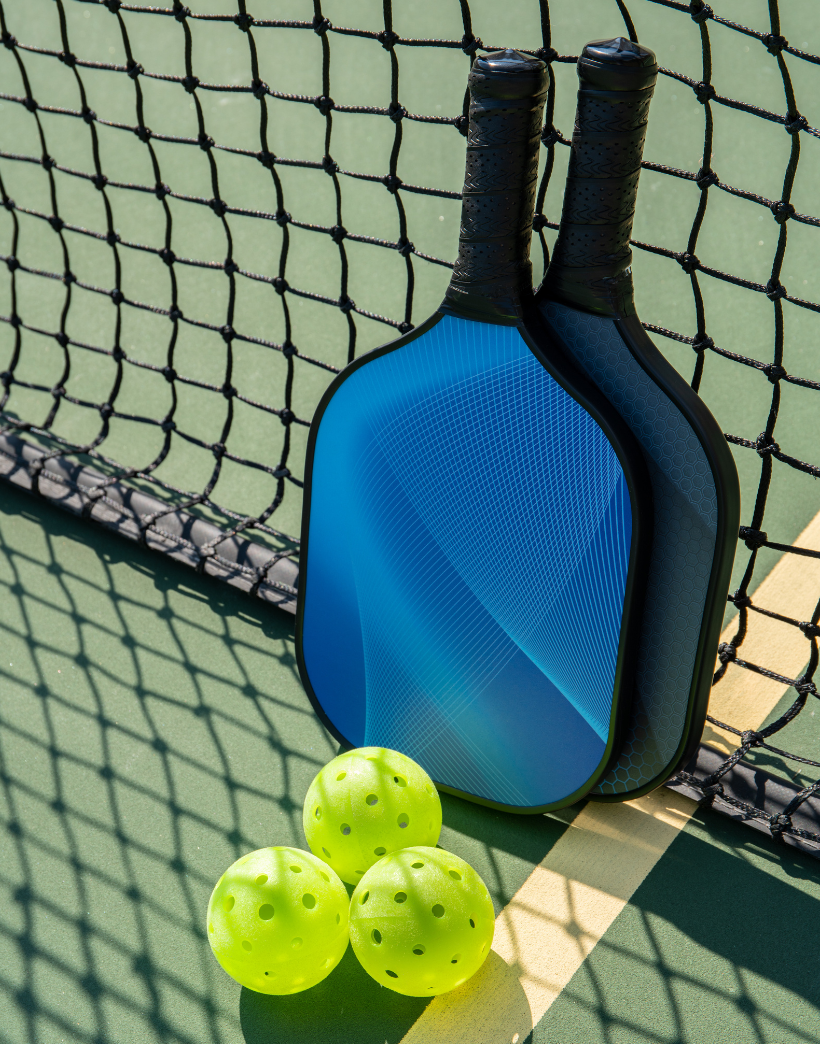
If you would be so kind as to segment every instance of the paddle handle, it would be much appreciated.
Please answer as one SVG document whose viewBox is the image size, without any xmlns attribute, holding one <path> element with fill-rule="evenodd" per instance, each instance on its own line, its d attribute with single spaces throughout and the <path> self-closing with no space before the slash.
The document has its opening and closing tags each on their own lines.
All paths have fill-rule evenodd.
<svg viewBox="0 0 820 1044">
<path fill-rule="evenodd" d="M 576 121 L 573 135 L 561 223 L 547 274 L 539 293 L 586 311 L 613 317 L 634 314 L 630 241 L 650 101 L 657 75 L 657 63 L 653 52 L 631 41 L 619 38 L 587 44 L 578 62 L 579 88 Z"/>
<path fill-rule="evenodd" d="M 522 315 L 522 295 L 531 292 L 532 274 L 529 255 L 535 199 L 542 114 L 547 86 L 546 65 L 539 60 L 511 49 L 482 55 L 474 61 L 468 80 L 470 98 L 466 164 L 458 256 L 441 310 L 461 317 L 499 323 L 516 323 Z"/>
</svg>

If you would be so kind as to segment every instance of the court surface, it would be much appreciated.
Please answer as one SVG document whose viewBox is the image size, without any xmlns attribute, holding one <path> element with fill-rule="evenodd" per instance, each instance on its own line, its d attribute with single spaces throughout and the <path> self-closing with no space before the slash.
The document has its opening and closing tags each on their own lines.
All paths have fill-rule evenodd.
<svg viewBox="0 0 820 1044">
<path fill-rule="evenodd" d="M 0 484 L 0 1042 L 12 1044 L 559 1044 L 799 1044 L 820 1041 L 819 864 L 665 790 L 625 806 L 582 804 L 557 816 L 520 817 L 494 812 L 445 795 L 442 846 L 473 863 L 490 889 L 498 917 L 494 952 L 476 980 L 431 1003 L 383 991 L 361 971 L 350 950 L 332 977 L 304 995 L 272 999 L 239 988 L 216 966 L 204 934 L 205 907 L 215 880 L 238 855 L 270 843 L 304 846 L 300 810 L 309 782 L 338 749 L 312 713 L 296 671 L 291 617 Z M 706 264 L 766 283 L 779 230 L 767 209 L 714 190 L 697 253 Z M 783 129 L 717 106 L 714 166 L 723 180 L 778 199 L 790 141 Z M 709 330 L 719 347 L 769 361 L 774 311 L 764 295 L 702 278 Z M 709 354 L 700 390 L 724 429 L 753 441 L 764 426 L 773 388 L 761 372 Z M 644 158 L 695 172 L 703 142 L 703 111 L 688 87 L 660 78 Z M 757 41 L 713 27 L 714 81 L 720 91 L 781 113 L 785 109 L 774 60 Z M 642 176 L 634 238 L 684 250 L 700 195 L 694 185 L 648 170 Z M 820 492 L 812 476 L 777 465 L 763 526 L 772 540 L 820 548 Z M 694 315 L 689 279 L 674 260 L 636 252 L 636 298 L 643 320 L 693 335 Z M 751 590 L 784 615 L 809 620 L 820 588 L 815 562 L 763 550 Z M 451 128 L 404 126 L 403 179 L 460 190 L 464 140 Z M 692 20 L 641 0 L 629 5 L 642 39 L 667 64 L 700 78 L 700 32 Z M 351 243 L 351 294 L 362 307 L 397 316 L 404 303 L 404 261 L 392 252 Z M 408 109 L 459 112 L 467 60 L 426 68 L 416 48 L 401 53 Z M 783 710 L 795 695 L 780 684 L 731 668 L 711 707 L 751 728 Z M 572 55 L 588 40 L 624 31 L 616 3 L 607 0 L 552 2 L 555 48 Z M 382 174 L 394 124 L 374 117 L 335 115 L 341 165 Z M 341 315 L 309 300 L 292 303 L 296 343 L 333 367 L 345 362 L 348 330 Z M 776 437 L 785 452 L 817 463 L 817 391 L 784 384 Z M 406 195 L 411 234 L 418 249 L 447 259 L 454 255 L 459 202 Z M 514 13 L 483 0 L 472 5 L 475 32 L 488 42 L 540 46 L 536 4 L 520 2 Z M 809 643 L 794 629 L 755 618 L 748 655 L 796 679 L 808 661 Z M 109 11 L 73 0 L 65 5 L 75 50 L 103 60 L 125 60 Z M 335 39 L 336 101 L 382 104 L 389 75 L 358 63 L 353 42 Z M 306 232 L 292 231 L 291 282 L 332 296 L 339 293 L 338 260 Z M 268 79 L 315 93 L 318 36 L 284 31 Z M 333 192 L 324 172 L 282 169 L 289 208 L 297 219 L 333 222 Z M 820 299 L 815 228 L 791 225 L 783 282 L 801 298 Z M 394 200 L 345 181 L 345 224 L 363 234 L 396 236 Z M 177 252 L 222 262 L 225 251 L 213 213 L 180 205 L 174 212 Z M 317 109 L 279 105 L 280 154 L 322 158 L 324 121 Z M 817 316 L 787 307 L 784 366 L 791 373 L 817 380 Z M 462 36 L 458 5 L 424 0 L 396 11 L 396 30 L 407 35 Z M 208 97 L 209 132 L 219 141 L 246 141 L 256 133 L 257 112 L 228 91 Z M 25 8 L 4 4 L 10 32 L 42 47 L 60 46 L 52 0 L 27 0 Z M 185 314 L 224 323 L 225 276 L 182 275 Z M 64 288 L 21 275 L 18 308 L 28 322 L 55 329 Z M 162 366 L 168 319 L 130 313 L 123 344 L 134 357 Z M 163 177 L 181 191 L 207 195 L 203 156 L 170 143 L 162 146 Z M 280 341 L 282 319 L 275 296 L 252 286 L 239 301 L 244 332 Z M 188 332 L 180 343 L 180 367 L 218 384 L 224 344 L 218 336 Z M 134 122 L 131 81 L 91 71 L 89 105 L 111 118 Z M 31 267 L 61 271 L 58 240 L 45 222 L 21 216 L 20 257 Z M 235 218 L 236 241 L 247 269 L 275 274 L 279 229 L 257 236 L 251 218 Z M 125 273 L 132 296 L 167 307 L 167 274 L 155 258 L 128 255 Z M 0 172 L 17 204 L 48 210 L 43 169 L 0 159 Z M 283 360 L 250 353 L 238 373 L 259 399 L 281 404 Z M 30 114 L 6 100 L 0 112 L 0 150 L 38 155 Z M 73 336 L 110 346 L 113 311 L 75 293 Z M 143 64 L 180 73 L 179 37 L 150 35 L 128 12 Z M 72 267 L 90 281 L 112 286 L 108 247 L 78 234 L 71 239 Z M 817 139 L 805 137 L 793 203 L 803 213 L 820 214 Z M 224 197 L 270 211 L 269 187 L 221 157 Z M 59 204 L 80 224 L 103 229 L 98 197 L 85 183 L 63 176 Z M 44 115 L 52 153 L 67 166 L 92 170 L 88 139 Z M 122 237 L 162 244 L 157 215 L 114 192 Z M 795 0 L 784 13 L 783 34 L 807 51 L 820 52 L 814 5 Z M 156 451 L 150 430 L 124 422 L 112 426 L 110 453 L 129 463 Z M 151 181 L 141 153 L 100 130 L 111 176 Z M 50 386 L 60 368 L 54 341 L 30 336 L 22 374 Z M 450 273 L 416 261 L 415 323 L 437 306 Z M 277 462 L 282 428 L 238 415 L 237 437 Z M 35 95 L 54 102 L 68 72 L 52 59 L 27 54 Z M 382 3 L 359 0 L 324 7 L 332 23 L 381 27 Z M 239 511 L 260 511 L 272 494 L 234 470 L 222 484 Z M 209 453 L 172 453 L 163 476 L 192 486 L 213 467 Z M 217 438 L 221 419 L 191 390 L 179 418 L 207 442 Z M 746 526 L 750 520 L 762 462 L 753 450 L 736 447 Z M 105 398 L 112 374 L 77 356 L 71 380 L 89 399 Z M 308 418 L 330 374 L 302 368 L 298 373 L 293 409 Z M 141 370 L 124 383 L 122 409 L 157 410 L 157 388 Z M 150 95 L 152 125 L 180 135 L 193 133 L 187 106 L 164 109 L 160 93 Z M 569 135 L 574 104 L 572 65 L 557 65 L 556 125 Z M 797 66 L 793 76 L 801 110 L 818 127 L 816 72 Z M 817 759 L 816 714 L 809 706 L 788 738 L 790 747 Z M 766 30 L 768 4 L 727 0 L 716 12 Z M 196 36 L 203 79 L 224 52 L 216 25 Z M 696 361 L 691 346 L 660 337 L 657 343 L 688 380 Z M 59 434 L 81 443 L 92 431 L 82 410 L 60 412 Z M 19 416 L 44 415 L 51 396 L 30 392 L 11 402 Z M 359 351 L 389 339 L 389 328 L 359 317 Z M 276 522 L 286 532 L 297 532 L 301 502 L 290 489 Z M 560 154 L 544 212 L 558 218 L 566 157 Z M 20 94 L 19 73 L 0 51 L 0 93 Z M 287 0 L 276 17 L 312 18 L 312 5 Z M 305 439 L 296 432 L 291 463 L 300 474 Z M 12 351 L 8 324 L 0 324 L 3 367 Z M 10 222 L 0 212 L 1 253 L 9 253 Z M 0 314 L 9 315 L 8 280 L 0 283 Z M 741 544 L 734 571 L 736 584 L 750 554 Z M 226 4 L 211 0 L 197 10 L 224 11 Z"/>
</svg>

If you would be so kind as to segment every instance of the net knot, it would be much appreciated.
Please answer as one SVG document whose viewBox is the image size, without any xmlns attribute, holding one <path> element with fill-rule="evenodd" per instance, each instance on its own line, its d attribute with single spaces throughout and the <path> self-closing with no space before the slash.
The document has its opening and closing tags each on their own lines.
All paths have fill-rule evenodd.
<svg viewBox="0 0 820 1044">
<path fill-rule="evenodd" d="M 142 125 L 135 128 L 135 133 L 142 143 L 146 143 L 152 138 L 152 133 L 150 129 Z"/>
<path fill-rule="evenodd" d="M 402 105 L 397 102 L 391 102 L 387 110 L 387 114 L 394 123 L 399 123 L 407 113 L 407 111 Z"/>
<path fill-rule="evenodd" d="M 737 592 L 733 595 L 729 596 L 729 600 L 734 604 L 736 608 L 741 609 L 748 608 L 752 603 L 751 598 L 745 594 L 742 595 Z"/>
<path fill-rule="evenodd" d="M 231 259 L 226 259 L 223 267 L 226 275 L 230 277 L 236 274 L 239 270 L 239 266 Z"/>
<path fill-rule="evenodd" d="M 691 274 L 700 268 L 700 262 L 697 256 L 687 251 L 681 254 L 677 255 L 677 259 L 682 268 L 687 274 Z"/>
<path fill-rule="evenodd" d="M 282 352 L 286 359 L 290 359 L 294 356 L 298 354 L 298 350 L 294 344 L 288 342 L 283 345 Z"/>
<path fill-rule="evenodd" d="M 787 376 L 787 370 L 778 364 L 768 364 L 762 367 L 762 370 L 766 375 L 769 381 L 773 384 L 777 384 L 781 378 Z"/>
<path fill-rule="evenodd" d="M 16 271 L 20 267 L 20 263 L 15 256 L 12 255 L 6 258 L 6 263 L 9 271 L 12 272 Z"/>
<path fill-rule="evenodd" d="M 277 276 L 272 280 L 272 284 L 275 290 L 280 296 L 285 294 L 285 293 L 289 288 L 287 281 L 281 276 Z"/>
<path fill-rule="evenodd" d="M 51 388 L 51 393 L 54 398 L 61 398 L 65 396 L 66 390 L 64 386 L 60 385 L 57 385 Z"/>
<path fill-rule="evenodd" d="M 56 167 L 56 161 L 46 153 L 41 157 L 40 163 L 46 171 L 49 171 Z"/>
<path fill-rule="evenodd" d="M 334 109 L 335 104 L 332 98 L 328 96 L 322 95 L 314 98 L 313 104 L 325 117 Z"/>
<path fill-rule="evenodd" d="M 282 227 L 286 226 L 291 220 L 291 215 L 286 211 L 277 211 L 274 217 L 275 222 Z"/>
<path fill-rule="evenodd" d="M 711 799 L 717 796 L 722 796 L 724 792 L 723 784 L 719 782 L 708 785 L 700 785 L 699 788 L 702 794 L 705 799 Z"/>
<path fill-rule="evenodd" d="M 549 148 L 555 145 L 561 138 L 561 133 L 556 127 L 551 125 L 547 128 L 546 124 L 542 130 L 540 138 L 542 145 Z"/>
<path fill-rule="evenodd" d="M 115 231 L 111 230 L 106 234 L 105 238 L 108 245 L 113 246 L 117 244 L 121 241 L 121 236 Z"/>
<path fill-rule="evenodd" d="M 104 6 L 106 6 L 110 12 L 115 14 L 119 11 L 122 6 L 122 0 L 104 0 Z"/>
<path fill-rule="evenodd" d="M 169 318 L 172 322 L 176 322 L 183 318 L 183 312 L 177 305 L 173 305 L 168 314 Z"/>
<path fill-rule="evenodd" d="M 461 135 L 466 137 L 468 130 L 469 122 L 468 117 L 462 114 L 453 120 L 453 124 L 457 130 Z"/>
<path fill-rule="evenodd" d="M 176 430 L 176 426 L 174 421 L 169 418 L 165 418 L 160 425 L 162 432 L 168 433 Z"/>
<path fill-rule="evenodd" d="M 64 227 L 65 223 L 61 217 L 53 215 L 48 218 L 49 225 L 50 224 L 54 231 L 59 233 Z"/>
<path fill-rule="evenodd" d="M 399 254 L 404 257 L 407 257 L 414 253 L 414 244 L 405 238 L 398 240 L 397 249 Z"/>
<path fill-rule="evenodd" d="M 7 197 L 3 202 L 3 207 L 9 211 L 14 211 L 16 206 L 15 201 Z"/>
<path fill-rule="evenodd" d="M 771 210 L 775 220 L 779 224 L 783 224 L 793 216 L 796 212 L 794 206 L 789 202 L 781 200 L 771 205 Z"/>
<path fill-rule="evenodd" d="M 211 448 L 213 454 L 216 459 L 220 461 L 227 451 L 227 448 L 224 443 L 218 442 L 212 445 Z"/>
<path fill-rule="evenodd" d="M 348 234 L 346 229 L 340 225 L 335 225 L 330 228 L 330 236 L 333 241 L 338 244 L 344 240 Z"/>
<path fill-rule="evenodd" d="M 254 17 L 245 11 L 234 16 L 234 22 L 243 32 L 247 33 L 250 27 L 254 24 Z"/>
<path fill-rule="evenodd" d="M 222 396 L 229 400 L 236 396 L 238 392 L 236 388 L 228 383 L 223 385 L 221 390 Z"/>
<path fill-rule="evenodd" d="M 786 131 L 790 134 L 796 134 L 800 131 L 805 129 L 809 126 L 806 117 L 798 113 L 790 114 L 785 118 L 784 125 Z"/>
<path fill-rule="evenodd" d="M 765 288 L 765 293 L 769 300 L 774 301 L 779 300 L 787 296 L 787 292 L 785 288 L 778 280 L 770 279 Z"/>
<path fill-rule="evenodd" d="M 751 748 L 759 745 L 763 742 L 764 738 L 763 734 L 754 730 L 746 730 L 741 733 L 741 744 L 747 748 Z"/>
<path fill-rule="evenodd" d="M 328 174 L 332 176 L 336 174 L 340 169 L 338 163 L 328 155 L 325 155 L 322 160 L 322 169 Z"/>
<path fill-rule="evenodd" d="M 77 58 L 72 52 L 61 51 L 58 55 L 58 59 L 69 68 L 73 68 L 76 66 Z"/>
<path fill-rule="evenodd" d="M 762 457 L 769 455 L 780 453 L 780 447 L 771 436 L 764 432 L 759 435 L 755 444 L 756 452 Z"/>
<path fill-rule="evenodd" d="M 384 30 L 379 33 L 377 37 L 385 49 L 389 51 L 392 50 L 400 38 L 392 29 L 390 30 Z"/>
<path fill-rule="evenodd" d="M 817 690 L 812 680 L 805 677 L 806 676 L 801 676 L 796 682 L 794 686 L 799 695 L 812 695 L 816 697 L 818 696 Z"/>
<path fill-rule="evenodd" d="M 169 247 L 164 247 L 159 252 L 159 256 L 164 263 L 170 267 L 174 264 L 176 257 L 175 253 Z"/>
<path fill-rule="evenodd" d="M 28 95 L 23 103 L 25 108 L 30 112 L 33 113 L 38 110 L 38 104 L 34 98 Z"/>
<path fill-rule="evenodd" d="M 9 321 L 13 328 L 20 328 L 23 324 L 21 317 L 17 313 L 13 313 L 10 317 Z"/>
<path fill-rule="evenodd" d="M 535 232 L 541 232 L 547 225 L 547 219 L 544 215 L 539 213 L 534 216 L 532 224 L 532 227 Z"/>
<path fill-rule="evenodd" d="M 288 408 L 284 408 L 279 413 L 279 417 L 282 424 L 287 427 L 295 420 L 295 414 Z"/>
<path fill-rule="evenodd" d="M 126 353 L 120 346 L 116 346 L 112 351 L 112 357 L 115 362 L 119 363 L 126 359 Z"/>
<path fill-rule="evenodd" d="M 63 348 L 67 347 L 70 342 L 68 335 L 61 331 L 55 335 L 55 339 L 58 344 Z"/>
<path fill-rule="evenodd" d="M 312 27 L 314 32 L 323 37 L 332 27 L 331 23 L 327 18 L 317 14 L 314 17 L 312 21 Z"/>
<path fill-rule="evenodd" d="M 154 192 L 157 198 L 161 201 L 168 195 L 170 195 L 172 190 L 167 184 L 161 183 L 157 183 L 154 188 Z"/>
<path fill-rule="evenodd" d="M 276 160 L 275 154 L 267 150 L 261 150 L 257 155 L 258 159 L 263 166 L 268 169 L 272 169 L 275 164 Z"/>
<path fill-rule="evenodd" d="M 177 373 L 173 367 L 167 365 L 162 368 L 162 373 L 168 383 L 173 383 L 177 377 Z"/>
<path fill-rule="evenodd" d="M 484 47 L 483 46 L 481 39 L 476 37 L 471 33 L 465 33 L 462 38 L 460 45 L 461 48 L 464 53 L 471 56 L 479 49 Z"/>
<path fill-rule="evenodd" d="M 226 324 L 220 328 L 220 333 L 224 341 L 229 344 L 231 343 L 235 336 L 235 332 L 233 328 L 230 324 Z"/>
<path fill-rule="evenodd" d="M 268 86 L 264 81 L 258 80 L 253 80 L 251 84 L 251 90 L 254 97 L 258 100 L 262 100 L 267 95 L 269 90 Z"/>
<path fill-rule="evenodd" d="M 276 469 L 273 473 L 273 477 L 280 479 L 289 477 L 291 473 L 290 469 L 283 465 Z"/>
<path fill-rule="evenodd" d="M 4 371 L 3 373 L 0 373 L 0 383 L 8 390 L 9 386 L 14 382 L 14 378 L 12 373 L 8 371 Z"/>
<path fill-rule="evenodd" d="M 773 839 L 782 840 L 782 834 L 792 829 L 793 824 L 790 816 L 785 813 L 779 813 L 770 820 L 769 826 Z"/>
<path fill-rule="evenodd" d="M 728 643 L 720 643 L 718 650 L 718 658 L 722 664 L 727 664 L 736 661 L 737 652 L 736 648 L 732 645 Z"/>
<path fill-rule="evenodd" d="M 144 72 L 144 68 L 132 58 L 129 58 L 126 63 L 126 70 L 129 77 L 135 80 Z"/>
<path fill-rule="evenodd" d="M 228 210 L 228 206 L 220 199 L 214 198 L 209 201 L 208 205 L 217 216 L 223 217 Z"/>
<path fill-rule="evenodd" d="M 559 57 L 558 52 L 551 46 L 549 47 L 543 47 L 538 49 L 535 53 L 535 57 L 548 64 L 554 61 Z"/>
<path fill-rule="evenodd" d="M 713 339 L 709 336 L 704 334 L 696 336 L 692 345 L 693 349 L 696 353 L 700 354 L 715 347 Z"/>
<path fill-rule="evenodd" d="M 208 151 L 213 147 L 215 143 L 213 138 L 203 132 L 198 135 L 197 140 L 200 148 L 204 151 Z"/>
<path fill-rule="evenodd" d="M 700 168 L 695 177 L 695 182 L 701 190 L 705 190 L 719 182 L 717 174 L 712 169 L 706 170 Z"/>
<path fill-rule="evenodd" d="M 70 270 L 66 270 L 64 273 L 62 281 L 63 281 L 64 285 L 69 286 L 77 281 L 77 277 Z"/>
<path fill-rule="evenodd" d="M 715 98 L 717 93 L 714 87 L 709 83 L 701 81 L 692 86 L 697 99 L 701 104 L 705 104 Z"/>
<path fill-rule="evenodd" d="M 112 301 L 115 305 L 119 305 L 125 300 L 124 295 L 119 288 L 114 288 L 110 293 Z"/>
<path fill-rule="evenodd" d="M 187 75 L 180 81 L 186 92 L 191 93 L 195 92 L 200 83 L 199 78 L 193 75 Z"/>
<path fill-rule="evenodd" d="M 403 321 L 399 324 L 398 329 L 401 334 L 407 333 L 414 329 L 414 324 L 408 321 Z"/>
<path fill-rule="evenodd" d="M 739 529 L 739 539 L 741 539 L 749 550 L 756 550 L 768 542 L 768 536 L 766 532 L 757 530 L 749 527 L 741 526 Z"/>
<path fill-rule="evenodd" d="M 768 52 L 773 55 L 778 56 L 788 45 L 788 41 L 781 35 L 768 34 L 763 37 L 761 42 L 765 45 Z"/>
<path fill-rule="evenodd" d="M 703 23 L 713 16 L 713 12 L 711 7 L 700 0 L 691 0 L 689 8 L 691 18 L 698 24 Z"/>
<path fill-rule="evenodd" d="M 402 184 L 402 180 L 395 174 L 389 174 L 382 179 L 385 186 L 391 194 L 395 194 Z"/>
<path fill-rule="evenodd" d="M 175 0 L 173 10 L 174 16 L 177 21 L 182 22 L 186 20 L 190 16 L 191 12 L 189 8 L 180 4 L 177 0 Z"/>
<path fill-rule="evenodd" d="M 9 49 L 14 49 L 17 44 L 16 38 L 11 34 L 4 30 L 0 36 L 0 38 L 4 46 Z"/>
<path fill-rule="evenodd" d="M 340 298 L 338 306 L 344 314 L 348 314 L 355 309 L 355 303 L 349 296 L 345 295 L 344 297 Z"/>
<path fill-rule="evenodd" d="M 108 181 L 107 177 L 100 173 L 99 173 L 92 176 L 90 180 L 96 189 L 101 191 L 107 185 Z"/>
<path fill-rule="evenodd" d="M 806 638 L 811 639 L 820 637 L 820 627 L 813 623 L 808 621 L 803 621 L 797 625 Z"/>
<path fill-rule="evenodd" d="M 114 414 L 114 407 L 110 403 L 106 402 L 99 407 L 99 412 L 102 419 L 107 420 Z M 64 395 L 64 388 L 62 392 Z"/>
</svg>

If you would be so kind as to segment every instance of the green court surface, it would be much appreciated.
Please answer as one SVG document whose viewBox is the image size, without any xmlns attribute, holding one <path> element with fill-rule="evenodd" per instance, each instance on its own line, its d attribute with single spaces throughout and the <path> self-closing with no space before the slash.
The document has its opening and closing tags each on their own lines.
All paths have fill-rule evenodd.
<svg viewBox="0 0 820 1044">
<path fill-rule="evenodd" d="M 205 937 L 205 909 L 214 881 L 238 855 L 270 843 L 304 847 L 300 812 L 308 784 L 338 748 L 312 712 L 296 672 L 292 617 L 0 484 L 0 1042 L 8 1044 L 338 1044 L 462 1044 L 451 1031 L 437 1033 L 428 1003 L 384 991 L 362 972 L 350 951 L 328 980 L 302 995 L 273 999 L 241 989 L 217 967 Z M 819 864 L 716 815 L 697 811 L 663 844 L 597 936 L 571 902 L 562 936 L 581 951 L 552 1004 L 535 1005 L 535 1025 L 510 1033 L 501 1008 L 522 1009 L 514 945 L 508 990 L 468 1044 L 783 1044 L 820 1041 Z M 485 878 L 499 917 L 574 835 L 592 805 L 554 816 L 512 817 L 444 795 L 443 846 L 472 863 Z M 227 89 L 201 94 L 209 134 L 222 145 L 259 148 L 258 102 L 227 87 L 248 81 L 247 39 L 229 24 L 197 22 L 192 26 L 194 73 Z M 762 285 L 769 279 L 779 231 L 768 208 L 712 188 L 697 253 L 703 264 Z M 713 166 L 722 181 L 779 200 L 792 139 L 779 124 L 716 104 Z M 719 348 L 770 363 L 776 311 L 766 296 L 700 274 L 708 330 Z M 714 84 L 718 92 L 780 114 L 786 109 L 776 60 L 758 40 L 710 23 Z M 753 441 L 765 426 L 774 388 L 760 370 L 708 353 L 700 391 L 724 430 Z M 644 159 L 693 172 L 702 164 L 704 111 L 689 86 L 659 78 Z M 460 50 L 399 49 L 401 101 L 410 112 L 451 116 L 460 113 L 468 62 Z M 643 172 L 633 238 L 683 252 L 701 196 L 693 182 L 647 170 Z M 676 261 L 637 250 L 635 256 L 636 299 L 643 320 L 692 336 L 697 329 L 690 280 Z M 405 121 L 398 173 L 405 182 L 460 191 L 465 140 L 450 126 Z M 276 90 L 312 95 L 321 91 L 321 39 L 311 31 L 259 29 L 261 77 Z M 387 105 L 390 57 L 376 42 L 331 36 L 331 93 L 338 104 Z M 403 318 L 406 264 L 396 251 L 347 240 L 351 295 L 360 309 Z M 648 0 L 628 4 L 640 37 L 666 66 L 702 79 L 700 30 L 687 14 Z M 772 541 L 791 544 L 820 511 L 820 494 L 814 477 L 775 461 L 763 526 Z M 342 168 L 384 176 L 396 128 L 388 118 L 336 112 L 331 152 Z M 340 368 L 348 356 L 348 323 L 339 309 L 289 294 L 294 341 L 301 354 Z M 585 41 L 625 31 L 616 0 L 552 0 L 552 42 L 561 55 L 577 54 Z M 340 295 L 340 255 L 325 234 L 290 228 L 289 284 L 335 299 Z M 42 149 L 11 51 L 0 50 L 0 152 L 39 158 Z M 314 106 L 270 99 L 270 147 L 280 156 L 321 161 L 326 120 Z M 459 201 L 403 192 L 410 238 L 418 251 L 452 260 L 457 240 Z M 67 34 L 77 55 L 103 62 L 126 61 L 117 20 L 102 4 L 64 0 Z M 781 382 L 776 438 L 784 453 L 817 464 L 817 390 Z M 178 20 L 123 12 L 136 59 L 151 71 L 184 73 L 183 35 Z M 537 2 L 471 2 L 474 32 L 489 44 L 541 46 Z M 397 240 L 396 202 L 380 183 L 342 178 L 344 225 L 355 234 Z M 210 208 L 172 199 L 174 252 L 222 266 L 227 251 L 223 226 Z M 336 220 L 333 183 L 322 170 L 280 166 L 286 208 L 297 221 L 331 226 Z M 256 401 L 281 409 L 287 370 L 280 352 L 246 342 L 236 356 L 233 383 Z M 220 192 L 230 204 L 270 214 L 277 208 L 269 174 L 254 159 L 218 152 Z M 241 268 L 270 278 L 278 272 L 283 231 L 274 221 L 231 214 L 232 245 Z M 281 343 L 285 335 L 282 301 L 268 283 L 239 279 L 234 327 L 251 337 Z M 176 265 L 183 314 L 217 326 L 226 322 L 229 284 L 222 271 Z M 161 248 L 165 231 L 163 209 L 152 193 L 108 189 L 120 238 Z M 237 403 L 228 449 L 276 467 L 284 433 L 278 417 Z M 792 296 L 819 300 L 818 229 L 790 221 L 782 281 Z M 460 39 L 464 30 L 457 0 L 396 3 L 393 28 L 402 36 Z M 224 378 L 225 344 L 218 332 L 181 324 L 175 367 L 218 389 Z M 152 186 L 155 179 L 142 142 L 128 132 L 97 125 L 103 168 L 110 179 Z M 180 85 L 142 79 L 148 125 L 168 135 L 196 135 L 194 104 Z M 123 307 L 120 341 L 129 358 L 163 367 L 171 324 L 165 314 Z M 17 308 L 28 328 L 57 331 L 67 292 L 61 281 L 17 271 Z M 819 379 L 817 313 L 784 302 L 785 370 L 811 381 Z M 66 328 L 74 340 L 111 351 L 117 311 L 106 297 L 74 287 Z M 50 0 L 3 1 L 6 28 L 23 43 L 61 50 L 57 5 Z M 180 193 L 211 198 L 207 159 L 197 147 L 156 141 L 163 180 Z M 169 272 L 154 255 L 121 248 L 122 284 L 128 298 L 169 309 Z M 91 141 L 83 120 L 42 112 L 49 153 L 68 169 L 94 171 Z M 90 106 L 100 118 L 134 124 L 134 84 L 111 71 L 81 70 Z M 42 104 L 80 107 L 72 71 L 53 57 L 29 51 L 22 55 L 33 94 Z M 116 406 L 120 414 L 163 417 L 171 386 L 155 371 L 126 366 Z M 180 385 L 177 425 L 208 445 L 219 438 L 226 412 L 223 396 Z M 261 513 L 276 491 L 272 476 L 230 464 L 213 497 L 237 512 Z M 59 213 L 79 229 L 106 230 L 102 197 L 87 181 L 56 171 Z M 46 221 L 19 212 L 18 257 L 27 268 L 63 273 L 61 242 Z M 51 215 L 48 178 L 40 165 L 0 158 L 2 184 L 19 207 Z M 68 393 L 97 404 L 108 397 L 116 374 L 112 358 L 73 348 Z M 156 475 L 172 485 L 201 490 L 214 467 L 211 451 L 177 438 Z M 143 466 L 163 444 L 159 429 L 118 416 L 103 451 L 123 463 Z M 18 379 L 50 388 L 60 377 L 64 357 L 54 338 L 25 329 Z M 108 288 L 116 282 L 111 249 L 101 240 L 67 230 L 71 269 L 86 283 Z M 820 140 L 804 133 L 792 201 L 801 214 L 820 215 Z M 806 52 L 820 53 L 820 25 L 813 0 L 793 0 L 781 10 L 783 36 Z M 414 323 L 440 302 L 450 272 L 415 257 Z M 381 0 L 334 0 L 321 9 L 334 25 L 384 28 Z M 331 374 L 296 358 L 292 410 L 308 420 Z M 817 66 L 788 58 L 799 109 L 813 128 L 820 124 Z M 99 430 L 99 413 L 62 402 L 53 431 L 78 444 Z M 41 424 L 52 403 L 51 393 L 16 386 L 6 408 L 11 416 Z M 770 5 L 762 0 L 719 0 L 714 12 L 768 33 Z M 575 101 L 573 64 L 556 63 L 556 126 L 570 136 Z M 755 450 L 734 446 L 749 526 L 763 462 Z M 807 708 L 782 744 L 817 759 L 816 716 Z M 305 0 L 258 2 L 256 17 L 311 20 L 315 8 Z M 291 483 L 272 523 L 284 533 L 298 533 L 302 500 Z M 393 337 L 392 328 L 357 314 L 358 353 Z M 696 362 L 690 345 L 659 336 L 657 344 L 688 380 Z M 567 149 L 559 148 L 544 213 L 559 218 Z M 294 424 L 288 465 L 301 477 L 307 428 Z M 751 593 L 780 560 L 776 550 L 759 553 Z M 0 367 L 9 366 L 14 342 L 11 324 L 0 321 Z M 12 216 L 0 210 L 0 255 L 12 253 Z M 196 12 L 236 13 L 230 0 L 200 0 Z M 11 315 L 10 280 L 0 279 L 0 316 Z M 529 911 L 547 927 L 557 915 L 547 904 Z M 763 646 L 748 657 L 776 670 Z M 750 554 L 740 545 L 734 585 Z M 590 885 L 580 865 L 565 880 Z"/>
</svg>

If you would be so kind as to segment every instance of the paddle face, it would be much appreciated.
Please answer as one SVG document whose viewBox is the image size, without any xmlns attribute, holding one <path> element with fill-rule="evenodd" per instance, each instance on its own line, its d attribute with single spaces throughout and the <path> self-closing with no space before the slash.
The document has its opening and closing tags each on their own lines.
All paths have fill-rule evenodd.
<svg viewBox="0 0 820 1044">
<path fill-rule="evenodd" d="M 524 325 L 497 325 L 438 315 L 414 333 L 362 358 L 344 371 L 330 388 L 314 419 L 308 455 L 297 649 L 303 681 L 317 709 L 337 736 L 353 746 L 376 745 L 400 750 L 418 761 L 442 787 L 501 807 L 533 811 L 569 803 L 594 785 L 615 749 L 630 693 L 630 654 L 642 590 L 641 569 L 651 517 L 647 481 L 637 449 L 591 388 L 550 357 Z"/>
</svg>

